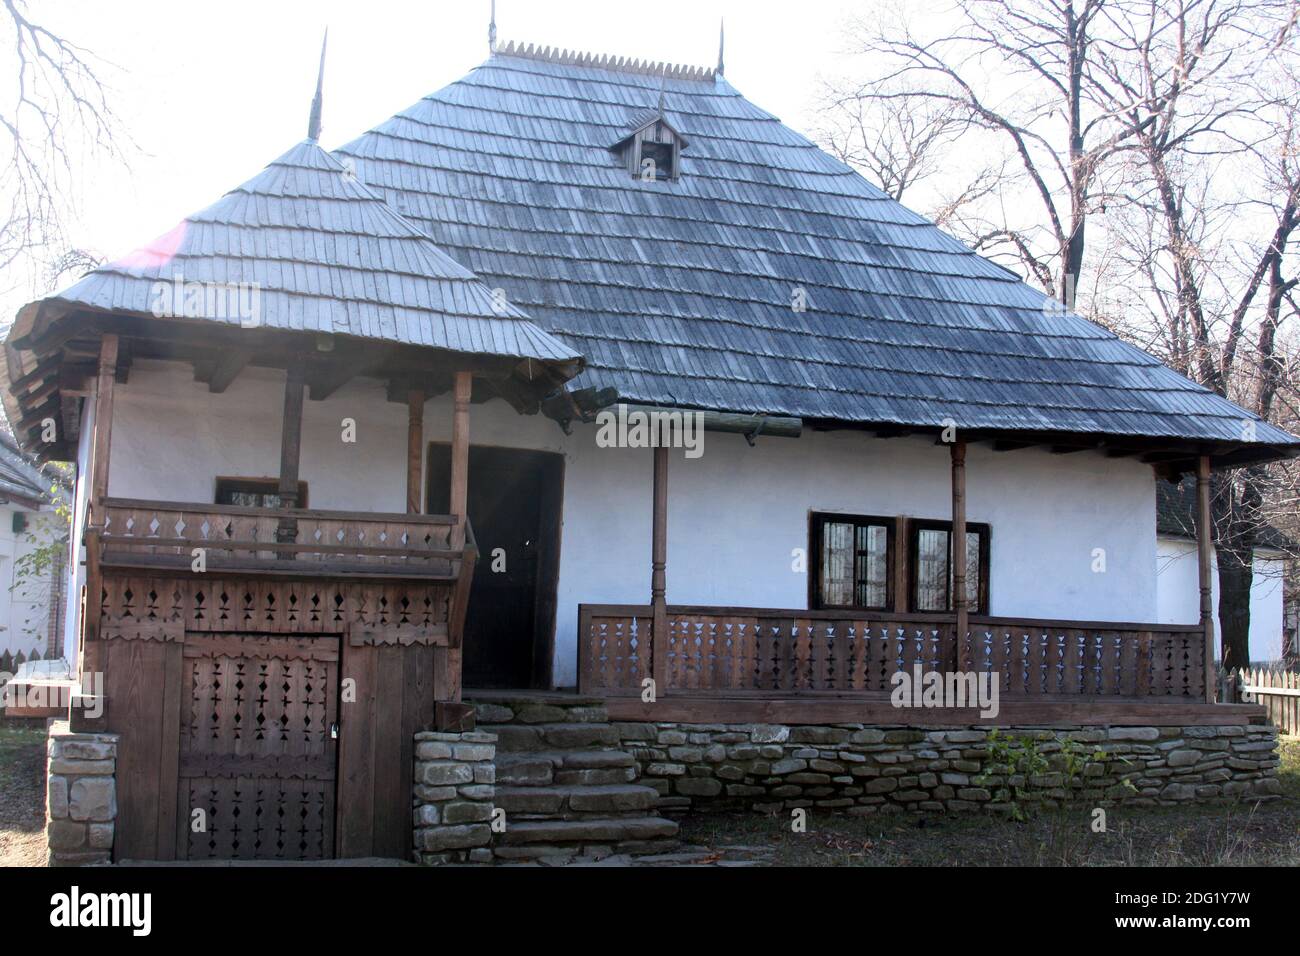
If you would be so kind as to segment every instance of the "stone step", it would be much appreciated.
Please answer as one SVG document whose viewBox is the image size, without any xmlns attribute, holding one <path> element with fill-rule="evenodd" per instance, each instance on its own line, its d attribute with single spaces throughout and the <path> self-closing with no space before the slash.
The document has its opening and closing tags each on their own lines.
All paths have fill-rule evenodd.
<svg viewBox="0 0 1300 956">
<path fill-rule="evenodd" d="M 519 821 L 512 824 L 508 822 L 506 830 L 497 837 L 502 847 L 516 847 L 522 845 L 550 844 L 562 847 L 589 843 L 612 844 L 641 843 L 670 840 L 677 836 L 678 826 L 675 822 L 654 816 L 600 819 Z"/>
<path fill-rule="evenodd" d="M 584 750 L 580 751 L 532 751 L 500 753 L 496 759 L 496 782 L 503 785 L 530 786 L 558 784 L 597 784 L 630 782 L 637 777 L 636 760 L 627 752 L 615 750 Z"/>
<path fill-rule="evenodd" d="M 657 804 L 658 793 L 650 787 L 621 783 L 617 784 L 566 786 L 496 786 L 495 806 L 505 809 L 508 821 L 511 815 L 533 815 L 568 819 L 588 814 L 630 813 L 650 810 Z"/>
<path fill-rule="evenodd" d="M 616 729 L 606 723 L 542 723 L 530 725 L 513 724 L 479 724 L 478 730 L 497 734 L 497 754 L 517 752 L 567 750 L 605 750 L 620 743 Z"/>
<path fill-rule="evenodd" d="M 478 724 L 516 724 L 533 725 L 541 723 L 604 723 L 609 719 L 603 699 L 556 694 L 529 695 L 525 694 L 492 694 L 476 693 L 467 701 L 474 706 Z"/>
</svg>

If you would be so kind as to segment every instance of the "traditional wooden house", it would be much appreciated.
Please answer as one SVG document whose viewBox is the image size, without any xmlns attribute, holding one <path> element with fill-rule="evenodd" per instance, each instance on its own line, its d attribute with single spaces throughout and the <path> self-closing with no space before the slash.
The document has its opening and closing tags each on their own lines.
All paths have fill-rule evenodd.
<svg viewBox="0 0 1300 956">
<path fill-rule="evenodd" d="M 1246 724 L 1258 708 L 1215 705 L 1207 541 L 1201 536 L 1197 623 L 1157 625 L 1155 476 L 1195 473 L 1204 528 L 1210 470 L 1295 454 L 1298 441 L 1054 303 L 898 203 L 744 98 L 716 71 L 513 47 L 329 155 L 311 139 L 153 244 L 22 310 L 7 340 L 7 412 L 27 448 L 79 464 L 76 530 L 85 546 L 84 611 L 74 606 L 83 672 L 104 672 L 102 728 L 119 734 L 117 856 L 220 855 L 186 824 L 195 806 L 293 818 L 292 853 L 352 855 L 409 851 L 412 732 L 466 726 L 463 688 L 579 689 L 625 722 L 973 723 L 972 708 L 900 716 L 888 699 L 895 672 L 977 670 L 999 683 L 1002 724 Z M 683 449 L 637 447 L 621 417 L 675 410 Z M 257 806 L 236 802 L 241 783 L 256 782 Z"/>
</svg>

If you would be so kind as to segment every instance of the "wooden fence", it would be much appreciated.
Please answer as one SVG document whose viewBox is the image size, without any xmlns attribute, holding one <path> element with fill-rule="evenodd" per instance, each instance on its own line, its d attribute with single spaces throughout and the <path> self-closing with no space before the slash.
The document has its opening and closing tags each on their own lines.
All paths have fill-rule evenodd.
<svg viewBox="0 0 1300 956">
<path fill-rule="evenodd" d="M 1230 684 L 1241 702 L 1262 704 L 1266 709 L 1271 723 L 1277 726 L 1281 734 L 1300 735 L 1300 672 L 1270 668 L 1234 669 Z"/>
<path fill-rule="evenodd" d="M 105 498 L 101 525 L 95 529 L 104 548 L 103 563 L 124 566 L 189 566 L 195 547 L 207 552 L 210 566 L 243 570 L 264 570 L 320 577 L 343 574 L 405 574 L 453 579 L 459 575 L 460 549 L 451 547 L 450 540 L 456 520 L 450 516 L 253 508 L 222 505 L 161 502 Z"/>
<path fill-rule="evenodd" d="M 1195 626 L 1032 620 L 971 616 L 967 632 L 958 638 L 951 616 L 940 615 L 668 606 L 664 692 L 739 695 L 888 695 L 897 671 L 986 672 L 997 676 L 1001 695 L 1044 699 L 1089 697 L 1205 699 L 1204 631 Z M 579 610 L 580 690 L 616 696 L 640 694 L 642 681 L 654 673 L 651 607 L 582 605 Z"/>
</svg>

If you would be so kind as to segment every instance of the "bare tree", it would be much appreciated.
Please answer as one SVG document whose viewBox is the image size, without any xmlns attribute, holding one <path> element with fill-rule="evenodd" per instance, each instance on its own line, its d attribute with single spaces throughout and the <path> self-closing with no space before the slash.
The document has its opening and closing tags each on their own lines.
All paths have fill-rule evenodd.
<svg viewBox="0 0 1300 956">
<path fill-rule="evenodd" d="M 9 76 L 9 93 L 0 98 L 0 268 L 8 267 L 22 256 L 38 254 L 62 241 L 75 164 L 86 151 L 120 157 L 116 124 L 95 58 L 88 50 L 30 18 L 25 0 L 1 0 L 0 34 L 9 33 L 4 41 L 15 66 Z"/>
<path fill-rule="evenodd" d="M 970 145 L 996 139 L 1005 150 L 980 163 L 992 185 L 946 211 L 948 226 L 979 251 L 1014 258 L 1047 293 L 1087 312 L 1198 381 L 1261 416 L 1293 429 L 1299 423 L 1296 333 L 1289 326 L 1297 311 L 1297 119 L 1300 97 L 1294 60 L 1298 27 L 1297 0 L 956 0 L 955 21 L 932 18 L 922 28 L 892 11 L 878 22 L 854 25 L 859 50 L 869 55 L 872 75 L 842 89 L 830 106 L 838 128 L 873 148 L 841 149 L 841 156 L 900 191 L 930 179 L 929 188 L 981 153 Z M 1298 470 L 1283 464 L 1216 474 L 1215 499 L 1224 655 L 1230 666 L 1247 662 L 1252 552 L 1265 523 L 1297 526 Z"/>
<path fill-rule="evenodd" d="M 1132 206 L 1149 230 L 1132 248 L 1133 273 L 1146 280 L 1151 316 L 1170 364 L 1267 420 L 1279 418 L 1274 403 L 1287 384 L 1277 347 L 1279 328 L 1294 312 L 1287 299 L 1296 285 L 1291 240 L 1299 222 L 1300 172 L 1295 164 L 1300 94 L 1277 16 L 1288 12 L 1280 4 L 1177 0 L 1171 3 L 1107 9 L 1114 39 L 1097 48 L 1091 94 L 1115 106 L 1115 114 L 1124 126 Z M 1265 520 L 1274 470 L 1258 466 L 1216 475 L 1214 505 L 1223 659 L 1227 668 L 1249 664 L 1249 610 L 1254 554 Z M 1249 193 L 1244 196 L 1225 179 L 1247 176 Z"/>
<path fill-rule="evenodd" d="M 888 114 L 924 107 L 995 135 L 1006 145 L 1017 167 L 1015 178 L 999 177 L 999 191 L 1022 190 L 1029 201 L 1008 214 L 1007 207 L 993 208 L 968 220 L 960 231 L 970 244 L 991 254 L 1010 253 L 1049 294 L 1072 306 L 1085 252 L 1085 227 L 1090 212 L 1106 198 L 1098 192 L 1100 168 L 1126 136 L 1112 114 L 1085 95 L 1093 32 L 1105 0 L 956 0 L 956 24 L 938 24 L 939 35 L 922 35 L 905 16 L 891 16 L 876 23 L 859 22 L 855 28 L 859 51 L 884 66 L 840 107 L 848 113 L 868 107 Z M 1025 204 L 1037 209 L 1037 214 L 1022 215 Z"/>
</svg>

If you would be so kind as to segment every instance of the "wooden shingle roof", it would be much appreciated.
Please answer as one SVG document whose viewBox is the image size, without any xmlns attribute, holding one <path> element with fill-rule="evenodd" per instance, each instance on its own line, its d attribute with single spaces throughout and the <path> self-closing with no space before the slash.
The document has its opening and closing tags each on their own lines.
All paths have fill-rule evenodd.
<svg viewBox="0 0 1300 956">
<path fill-rule="evenodd" d="M 180 295 L 158 296 L 159 282 L 256 287 L 258 328 L 335 334 L 477 355 L 538 360 L 570 376 L 582 364 L 579 353 L 530 321 L 527 315 L 437 248 L 421 230 L 403 218 L 355 177 L 346 166 L 308 139 L 284 153 L 257 175 L 144 248 L 98 268 L 56 295 L 23 308 L 10 334 L 10 342 L 29 332 L 39 310 L 68 312 L 76 309 L 181 318 L 239 326 L 246 318 L 227 309 L 188 312 Z"/>
<path fill-rule="evenodd" d="M 905 427 L 937 427 L 948 418 L 969 430 L 1207 441 L 1227 460 L 1269 459 L 1300 447 L 1296 439 L 1165 367 L 1152 356 L 1055 304 L 1007 271 L 979 256 L 751 103 L 714 71 L 671 68 L 579 54 L 508 47 L 455 83 L 429 96 L 339 149 L 363 179 L 445 250 L 589 361 L 575 385 L 613 386 L 626 401 Z M 676 181 L 635 181 L 608 147 L 661 101 L 666 119 L 689 140 Z M 791 308 L 802 294 L 807 311 Z"/>
</svg>

